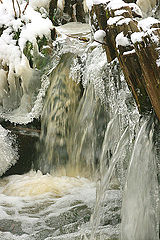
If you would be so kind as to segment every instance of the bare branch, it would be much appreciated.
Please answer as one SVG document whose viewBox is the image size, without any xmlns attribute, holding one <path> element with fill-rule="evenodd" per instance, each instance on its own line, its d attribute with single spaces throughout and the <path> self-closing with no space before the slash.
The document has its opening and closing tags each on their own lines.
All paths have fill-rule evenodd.
<svg viewBox="0 0 160 240">
<path fill-rule="evenodd" d="M 16 13 L 14 0 L 12 0 L 13 8 L 15 14 L 15 18 L 17 18 L 17 14 Z"/>
<path fill-rule="evenodd" d="M 28 5 L 29 5 L 29 0 L 28 0 L 26 5 L 22 13 L 24 14 Z"/>
<path fill-rule="evenodd" d="M 97 40 L 94 39 L 94 41 L 102 45 L 108 46 L 105 42 L 101 42 Z"/>
<path fill-rule="evenodd" d="M 21 11 L 20 6 L 18 0 L 16 0 L 18 6 L 19 12 L 19 17 L 21 17 Z"/>
</svg>

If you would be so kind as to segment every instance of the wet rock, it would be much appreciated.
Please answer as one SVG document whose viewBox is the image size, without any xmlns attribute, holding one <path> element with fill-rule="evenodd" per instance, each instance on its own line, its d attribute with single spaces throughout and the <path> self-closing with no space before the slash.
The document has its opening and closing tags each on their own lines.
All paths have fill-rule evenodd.
<svg viewBox="0 0 160 240">
<path fill-rule="evenodd" d="M 12 234 L 19 235 L 19 236 L 23 234 L 24 234 L 24 233 L 21 227 L 21 223 L 17 221 L 9 219 L 1 219 L 0 222 L 0 231 L 3 232 L 11 232 Z"/>
</svg>

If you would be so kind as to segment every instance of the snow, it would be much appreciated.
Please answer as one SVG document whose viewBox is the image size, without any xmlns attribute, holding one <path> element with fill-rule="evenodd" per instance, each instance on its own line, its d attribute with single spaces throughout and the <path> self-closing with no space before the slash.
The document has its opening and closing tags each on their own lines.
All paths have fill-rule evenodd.
<svg viewBox="0 0 160 240">
<path fill-rule="evenodd" d="M 134 12 L 138 15 L 142 17 L 142 12 L 140 8 L 139 8 L 137 4 L 131 3 L 129 3 L 129 6 L 133 12 Z"/>
<path fill-rule="evenodd" d="M 122 54 L 124 55 L 129 55 L 135 53 L 135 49 L 132 50 L 128 51 L 127 51 Z"/>
<path fill-rule="evenodd" d="M 93 4 L 96 5 L 101 4 L 105 4 L 111 1 L 109 0 L 93 0 Z"/>
<path fill-rule="evenodd" d="M 94 39 L 99 42 L 103 43 L 104 41 L 104 37 L 105 39 L 106 35 L 105 31 L 101 30 L 99 30 L 95 32 L 94 35 Z"/>
<path fill-rule="evenodd" d="M 130 46 L 131 44 L 128 38 L 124 36 L 124 33 L 122 32 L 118 34 L 116 38 L 116 46 L 118 49 L 118 46 L 125 46 L 123 47 L 127 46 Z"/>
<path fill-rule="evenodd" d="M 93 4 L 93 0 L 86 0 L 86 4 L 88 9 L 91 11 Z"/>
<path fill-rule="evenodd" d="M 115 9 L 120 9 L 120 8 L 128 6 L 128 4 L 121 0 L 111 0 L 109 4 L 107 6 L 108 9 L 117 10 Z"/>
<path fill-rule="evenodd" d="M 131 21 L 134 21 L 130 18 L 123 18 L 125 19 L 121 19 L 121 20 L 117 22 L 117 26 L 118 24 L 119 26 L 124 24 L 128 25 Z"/>
<path fill-rule="evenodd" d="M 156 60 L 157 67 L 160 67 L 160 58 Z"/>
<path fill-rule="evenodd" d="M 150 35 L 152 42 L 157 43 L 155 44 L 159 44 L 159 37 L 154 34 L 153 33 L 151 29 L 150 31 L 148 31 L 149 36 Z"/>
<path fill-rule="evenodd" d="M 32 69 L 27 58 L 24 54 L 24 49 L 28 40 L 33 43 L 34 53 L 37 48 L 37 42 L 36 38 L 38 37 L 42 38 L 44 36 L 48 39 L 50 39 L 50 31 L 52 28 L 52 22 L 46 17 L 42 14 L 36 11 L 36 9 L 41 10 L 48 6 L 49 0 L 30 0 L 28 5 L 24 13 L 23 12 L 26 6 L 26 0 L 19 0 L 20 12 L 15 0 L 15 9 L 17 17 L 15 19 L 15 13 L 13 7 L 12 0 L 3 0 L 3 3 L 0 3 L 0 27 L 3 31 L 0 36 L 0 88 L 1 86 L 0 95 L 0 103 L 4 110 L 12 110 L 17 108 L 17 107 L 21 108 L 22 112 L 29 112 L 31 109 L 31 96 L 28 90 L 30 85 L 30 81 L 33 80 L 33 75 L 35 70 Z M 6 28 L 3 30 L 3 26 Z"/>
<path fill-rule="evenodd" d="M 141 42 L 143 41 L 143 37 L 147 35 L 149 35 L 153 42 L 158 43 L 159 41 L 158 37 L 154 34 L 154 30 L 156 29 L 151 27 L 155 24 L 156 24 L 160 23 L 160 21 L 159 21 L 156 19 L 152 17 L 150 17 L 143 19 L 138 22 L 138 26 L 141 31 L 142 32 L 136 32 L 131 35 L 131 40 L 133 44 L 137 42 Z"/>
<path fill-rule="evenodd" d="M 138 26 L 144 31 L 148 31 L 152 26 L 153 24 L 157 24 L 160 23 L 160 21 L 152 17 L 147 17 L 149 18 L 142 19 L 142 20 L 138 22 Z"/>
<path fill-rule="evenodd" d="M 26 18 L 30 20 L 30 23 L 27 24 L 26 27 L 23 28 L 21 34 L 20 33 L 19 45 L 22 51 L 27 41 L 34 43 L 36 42 L 36 38 L 38 35 L 41 39 L 43 36 L 44 35 L 49 36 L 50 32 L 51 28 L 52 30 L 52 25 L 51 21 L 47 18 L 47 19 L 42 18 L 41 14 L 35 11 L 29 6 L 28 6 L 26 10 L 25 17 Z M 23 18 L 22 19 L 23 21 Z"/>
<path fill-rule="evenodd" d="M 122 16 L 116 16 L 114 17 L 110 17 L 107 22 L 108 25 L 112 25 L 115 24 L 120 20 L 125 18 Z"/>
<path fill-rule="evenodd" d="M 49 7 L 49 4 L 50 0 L 30 0 L 30 4 L 32 8 L 33 7 L 35 9 L 42 7 L 47 8 Z"/>
<path fill-rule="evenodd" d="M 127 13 L 127 11 L 125 10 L 116 10 L 115 13 L 116 17 L 117 16 L 123 15 L 123 13 Z"/>
<path fill-rule="evenodd" d="M 30 0 L 30 3 L 26 9 L 25 14 L 22 14 L 22 17 L 15 19 L 15 14 L 13 10 L 12 1 L 10 0 L 4 0 L 2 5 L 0 3 L 0 27 L 4 26 L 9 28 L 5 29 L 0 37 L 0 61 L 5 65 L 11 66 L 12 64 L 13 69 L 16 69 L 17 64 L 21 64 L 23 52 L 23 50 L 27 41 L 35 42 L 37 36 L 41 37 L 45 36 L 49 36 L 50 32 L 52 28 L 52 24 L 50 20 L 42 18 L 41 14 L 35 11 L 32 7 L 41 6 L 47 5 L 47 0 Z M 19 38 L 18 45 L 14 39 L 14 33 L 20 31 L 21 31 Z M 21 12 L 23 11 L 27 3 L 23 0 L 20 3 Z M 17 5 L 14 5 L 18 16 L 19 12 Z"/>
<path fill-rule="evenodd" d="M 89 10 L 91 11 L 93 5 L 105 4 L 111 1 L 109 0 L 86 0 L 86 4 Z"/>
<path fill-rule="evenodd" d="M 131 40 L 134 45 L 136 42 L 142 42 L 143 40 L 144 34 L 145 36 L 144 32 L 135 32 L 131 34 Z"/>
</svg>

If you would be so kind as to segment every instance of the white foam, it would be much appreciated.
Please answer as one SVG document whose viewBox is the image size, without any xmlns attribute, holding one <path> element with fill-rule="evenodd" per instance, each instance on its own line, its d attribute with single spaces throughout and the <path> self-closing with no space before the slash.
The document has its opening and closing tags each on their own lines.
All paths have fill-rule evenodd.
<svg viewBox="0 0 160 240">
<path fill-rule="evenodd" d="M 23 197 L 36 196 L 44 194 L 49 193 L 55 197 L 60 197 L 69 193 L 73 191 L 73 189 L 84 186 L 85 185 L 90 183 L 88 179 L 82 178 L 69 177 L 65 176 L 60 177 L 49 175 L 51 174 L 43 175 L 40 171 L 36 172 L 32 171 L 27 174 L 21 175 L 15 175 L 7 177 L 8 182 L 1 191 L 2 194 L 9 196 L 16 196 Z"/>
</svg>

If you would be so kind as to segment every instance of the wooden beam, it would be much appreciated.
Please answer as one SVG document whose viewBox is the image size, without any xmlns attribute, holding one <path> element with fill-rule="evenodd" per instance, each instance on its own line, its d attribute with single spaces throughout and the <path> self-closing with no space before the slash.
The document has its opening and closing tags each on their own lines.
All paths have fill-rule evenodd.
<svg viewBox="0 0 160 240">
<path fill-rule="evenodd" d="M 152 34 L 145 33 L 138 25 L 138 21 L 133 17 L 138 13 L 133 12 L 133 10 L 129 4 L 123 4 L 123 6 L 117 9 L 113 9 L 108 7 L 109 2 L 106 4 L 93 5 L 93 9 L 97 17 L 100 29 L 103 29 L 106 33 L 106 44 L 105 49 L 108 61 L 110 62 L 117 57 L 124 74 L 125 78 L 130 89 L 131 90 L 136 102 L 140 113 L 150 112 L 153 108 L 159 120 L 160 120 L 160 64 L 157 63 L 160 53 L 158 53 L 158 49 L 160 49 L 160 23 L 156 23 L 152 25 L 150 31 Z M 120 33 L 129 43 L 125 45 L 121 44 L 117 44 L 117 38 Z M 140 41 L 133 41 L 132 36 L 133 33 L 137 33 L 142 36 Z M 154 41 L 155 37 L 159 40 Z"/>
</svg>

